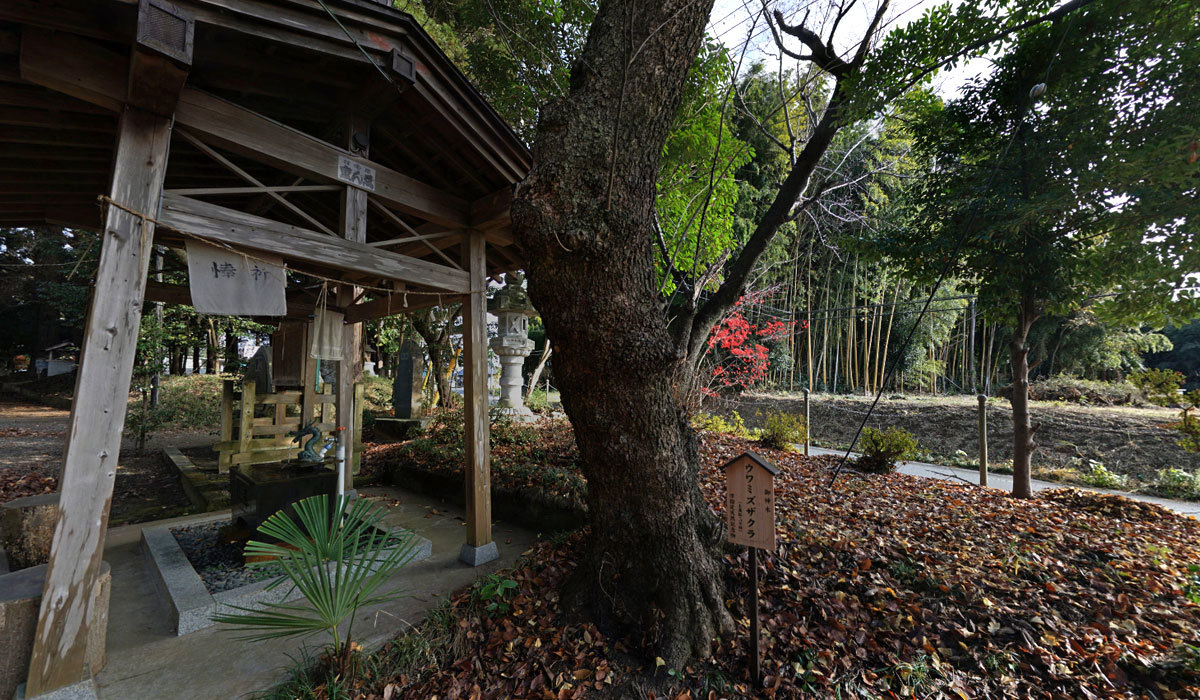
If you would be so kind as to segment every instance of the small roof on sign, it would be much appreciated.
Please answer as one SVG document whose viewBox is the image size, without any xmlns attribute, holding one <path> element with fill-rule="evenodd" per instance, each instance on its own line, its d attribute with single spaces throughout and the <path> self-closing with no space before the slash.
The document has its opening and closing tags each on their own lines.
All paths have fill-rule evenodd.
<svg viewBox="0 0 1200 700">
<path fill-rule="evenodd" d="M 760 466 L 765 469 L 772 475 L 776 475 L 780 472 L 776 467 L 753 451 L 747 451 L 733 459 L 721 467 L 722 471 L 728 468 L 743 458 L 747 458 L 753 461 Z"/>
</svg>

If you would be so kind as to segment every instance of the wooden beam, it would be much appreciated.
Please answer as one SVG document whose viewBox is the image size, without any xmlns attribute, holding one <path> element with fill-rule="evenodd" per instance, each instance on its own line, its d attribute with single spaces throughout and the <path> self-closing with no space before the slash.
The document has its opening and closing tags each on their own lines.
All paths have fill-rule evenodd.
<svg viewBox="0 0 1200 700">
<path fill-rule="evenodd" d="M 344 186 L 332 185 L 298 185 L 294 186 L 258 186 L 236 187 L 208 187 L 173 189 L 166 189 L 164 194 L 172 194 L 186 196 L 246 195 L 255 195 L 265 193 L 323 192 L 341 191 Z"/>
<path fill-rule="evenodd" d="M 375 278 L 395 280 L 461 294 L 470 288 L 466 272 L 371 247 L 363 243 L 341 240 L 319 233 L 201 201 L 176 195 L 164 195 L 160 220 L 169 226 L 209 240 L 237 247 L 260 251 L 350 272 L 364 273 Z"/>
<path fill-rule="evenodd" d="M 118 113 L 123 109 L 128 90 L 129 58 L 103 48 L 89 41 L 70 35 L 58 35 L 38 27 L 25 26 L 22 30 L 20 69 L 22 79 L 66 94 Z"/>
<path fill-rule="evenodd" d="M 137 26 L 134 39 L 127 91 L 127 103 L 157 114 L 170 115 L 174 113 L 180 92 L 186 80 L 193 53 L 194 20 L 191 14 L 164 0 L 139 0 Z"/>
<path fill-rule="evenodd" d="M 153 238 L 153 225 L 114 207 L 108 209 L 99 264 L 85 333 L 60 485 L 60 513 L 53 539 L 29 669 L 26 696 L 31 697 L 82 681 L 89 673 L 85 659 L 92 596 L 101 561 L 140 322 L 140 312 Z M 125 112 L 120 121 L 110 197 L 140 211 L 156 212 L 169 151 L 171 119 L 132 109 Z"/>
<path fill-rule="evenodd" d="M 403 244 L 424 240 L 432 240 L 458 234 L 461 232 L 457 230 L 452 230 L 426 234 L 420 234 L 378 241 L 372 241 L 367 244 L 373 247 L 386 247 L 394 245 Z"/>
<path fill-rule="evenodd" d="M 513 195 L 513 187 L 507 187 L 474 201 L 471 206 L 471 215 L 472 227 L 479 230 L 489 231 L 499 228 L 508 228 L 511 224 L 510 212 Z M 513 242 L 510 236 L 502 245 L 509 245 Z"/>
<path fill-rule="evenodd" d="M 196 148 L 240 177 L 258 188 L 266 188 L 262 182 L 200 140 L 185 131 L 179 131 L 180 135 Z M 334 235 L 333 231 L 311 215 L 301 209 L 293 203 L 285 199 L 282 194 L 265 189 L 265 193 L 318 229 L 327 234 Z"/>
<path fill-rule="evenodd" d="M 197 89 L 184 87 L 176 109 L 176 121 L 212 143 L 294 174 L 330 182 L 344 182 L 345 170 L 373 171 L 373 188 L 363 186 L 392 207 L 449 228 L 465 226 L 470 206 L 465 200 L 233 103 Z M 73 96 L 118 112 L 126 101 L 128 59 L 87 40 L 71 36 L 53 36 L 35 29 L 27 31 L 22 40 L 21 73 L 23 79 Z"/>
<path fill-rule="evenodd" d="M 414 229 L 388 208 L 377 202 L 371 201 L 370 204 L 374 206 L 377 210 L 403 230 L 407 231 L 415 236 L 411 240 L 421 242 L 453 267 L 457 269 L 463 269 L 460 265 L 454 262 L 450 257 L 446 255 L 438 248 L 428 243 L 428 237 L 420 235 Z"/>
<path fill-rule="evenodd" d="M 434 295 L 396 292 L 354 305 L 345 309 L 345 323 L 355 323 L 382 318 L 443 305 L 462 302 L 462 295 L 444 294 Z"/>
<path fill-rule="evenodd" d="M 464 200 L 379 164 L 262 116 L 225 100 L 194 89 L 187 89 L 182 95 L 177 117 L 180 122 L 230 150 L 274 165 L 282 170 L 334 182 L 342 181 L 340 174 L 346 162 L 374 171 L 374 195 L 401 210 L 426 220 L 452 227 L 464 225 L 468 206 Z"/>
<path fill-rule="evenodd" d="M 356 446 L 355 436 L 358 430 L 355 401 L 363 372 L 363 324 L 344 324 L 342 328 L 342 358 L 337 375 L 337 419 L 339 426 L 345 428 L 342 436 L 345 464 L 343 475 L 343 490 L 348 493 L 352 491 Z M 367 191 L 347 185 L 340 196 L 339 233 L 345 240 L 365 245 L 367 229 L 368 207 Z M 370 122 L 364 118 L 351 116 L 345 119 L 344 146 L 364 158 L 369 155 L 370 137 Z M 342 286 L 337 293 L 339 304 L 350 307 L 363 291 L 355 286 Z"/>
<path fill-rule="evenodd" d="M 470 291 L 465 297 L 462 309 L 465 427 L 465 472 L 467 540 L 461 558 L 475 564 L 483 563 L 477 556 L 482 548 L 492 545 L 490 463 L 487 345 L 486 289 L 485 268 L 486 263 L 485 240 L 481 233 L 472 231 L 467 233 L 463 251 L 463 263 L 470 276 Z"/>
<path fill-rule="evenodd" d="M 192 305 L 192 300 L 189 286 L 157 282 L 152 280 L 147 283 L 144 297 L 146 301 L 183 305 Z M 306 295 L 296 291 L 288 291 L 287 296 L 287 317 L 306 319 L 312 315 L 315 307 L 315 301 Z M 329 304 L 328 308 L 335 311 L 342 311 L 341 307 Z"/>
</svg>

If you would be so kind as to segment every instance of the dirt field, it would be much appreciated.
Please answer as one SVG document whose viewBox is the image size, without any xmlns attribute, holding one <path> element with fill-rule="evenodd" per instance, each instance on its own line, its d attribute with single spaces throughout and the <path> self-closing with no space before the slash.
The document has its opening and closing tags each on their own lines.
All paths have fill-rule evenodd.
<svg viewBox="0 0 1200 700">
<path fill-rule="evenodd" d="M 1030 402 L 1034 424 L 1040 426 L 1035 437 L 1038 447 L 1032 459 L 1036 469 L 1080 468 L 1088 458 L 1102 462 L 1109 470 L 1144 480 L 1150 479 L 1158 470 L 1173 467 L 1194 471 L 1200 468 L 1200 454 L 1187 453 L 1176 444 L 1175 433 L 1160 426 L 1177 418 L 1177 412 L 1159 408 L 1113 407 L 1091 407 L 1051 402 Z M 913 433 L 932 461 L 947 461 L 960 449 L 973 459 L 977 456 L 977 404 L 974 396 L 890 398 L 884 395 L 867 425 L 879 428 L 897 425 Z M 811 401 L 812 436 L 820 444 L 839 447 L 849 443 L 871 401 L 871 397 L 818 394 Z M 767 410 L 802 411 L 802 397 L 798 394 L 748 394 L 719 412 L 738 411 L 749 426 L 759 427 Z M 994 463 L 1012 459 L 1011 405 L 1006 399 L 994 398 L 988 402 L 989 461 Z"/>
<path fill-rule="evenodd" d="M 7 396 L 0 396 L 0 502 L 30 494 L 56 490 L 70 412 L 44 406 Z M 123 441 L 110 517 L 110 525 L 149 521 L 190 513 L 192 507 L 176 478 L 163 464 L 158 450 L 165 445 L 183 446 L 210 442 L 215 438 L 201 433 L 163 433 L 152 438 L 145 454 L 137 454 L 128 438 Z"/>
</svg>

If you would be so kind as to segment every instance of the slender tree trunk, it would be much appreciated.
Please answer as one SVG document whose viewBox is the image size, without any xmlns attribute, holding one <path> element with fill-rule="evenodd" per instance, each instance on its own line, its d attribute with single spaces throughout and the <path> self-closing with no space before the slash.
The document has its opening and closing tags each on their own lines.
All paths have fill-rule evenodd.
<svg viewBox="0 0 1200 700">
<path fill-rule="evenodd" d="M 552 346 L 548 339 L 545 340 L 543 351 L 539 360 L 530 376 L 526 392 L 527 399 L 537 387 L 537 385 L 552 353 Z"/>
<path fill-rule="evenodd" d="M 1012 496 L 1022 498 L 1032 498 L 1031 475 L 1031 457 L 1035 448 L 1034 429 L 1031 425 L 1029 407 L 1029 372 L 1027 339 L 1029 331 L 1037 317 L 1035 306 L 1029 296 L 1025 295 L 1022 300 L 1017 326 L 1010 344 L 1010 360 L 1012 371 L 1012 399 L 1014 444 L 1013 451 L 1013 483 Z"/>
<path fill-rule="evenodd" d="M 450 378 L 453 349 L 450 338 L 455 319 L 459 316 L 461 307 L 457 306 L 444 309 L 440 308 L 416 313 L 411 318 L 413 328 L 424 342 L 438 394 L 438 405 L 444 408 L 450 408 L 455 403 L 450 385 Z"/>
<path fill-rule="evenodd" d="M 237 335 L 231 327 L 226 329 L 225 338 L 225 362 L 226 366 L 232 365 L 236 366 L 240 358 L 238 351 L 239 340 Z"/>
<path fill-rule="evenodd" d="M 207 318 L 206 323 L 206 373 L 211 374 L 219 374 L 221 370 L 220 360 L 218 356 L 218 335 L 215 322 L 212 318 Z"/>
<path fill-rule="evenodd" d="M 712 639 L 732 633 L 732 620 L 725 607 L 722 574 L 723 525 L 707 504 L 698 486 L 698 441 L 686 411 L 693 389 L 694 336 L 670 327 L 659 298 L 650 242 L 656 182 L 662 148 L 680 103 L 684 81 L 698 49 L 712 0 L 604 1 L 592 25 L 584 51 L 572 70 L 570 95 L 542 110 L 535 140 L 533 171 L 518 189 L 512 208 L 514 233 L 530 261 L 529 290 L 555 346 L 555 373 L 574 431 L 587 484 L 591 537 L 564 597 L 603 626 L 637 633 L 669 667 L 680 667 L 690 659 L 710 655 Z M 715 319 L 697 320 L 703 333 Z"/>
</svg>

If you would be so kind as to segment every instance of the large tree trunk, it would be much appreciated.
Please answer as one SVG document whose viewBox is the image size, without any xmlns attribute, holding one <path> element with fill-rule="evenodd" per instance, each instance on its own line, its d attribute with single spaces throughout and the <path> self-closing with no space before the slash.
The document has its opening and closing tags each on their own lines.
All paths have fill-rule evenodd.
<svg viewBox="0 0 1200 700">
<path fill-rule="evenodd" d="M 1031 475 L 1031 459 L 1035 446 L 1029 410 L 1029 392 L 1028 333 L 1037 317 L 1035 305 L 1027 295 L 1022 301 L 1017 326 L 1010 344 L 1010 360 L 1012 375 L 1012 399 L 1014 444 L 1013 449 L 1013 481 L 1012 496 L 1022 498 L 1032 498 Z"/>
<path fill-rule="evenodd" d="M 683 82 L 697 52 L 712 0 L 603 1 L 582 55 L 572 70 L 570 95 L 543 110 L 535 141 L 533 171 L 519 189 L 513 207 L 514 230 L 530 261 L 529 290 L 553 341 L 557 380 L 574 430 L 588 484 L 591 536 L 567 595 L 605 626 L 634 632 L 673 668 L 710 654 L 712 639 L 733 629 L 724 605 L 720 556 L 723 528 L 698 489 L 698 444 L 684 408 L 692 377 L 688 351 L 673 339 L 658 298 L 651 245 L 655 185 L 662 147 L 680 103 Z"/>
</svg>

